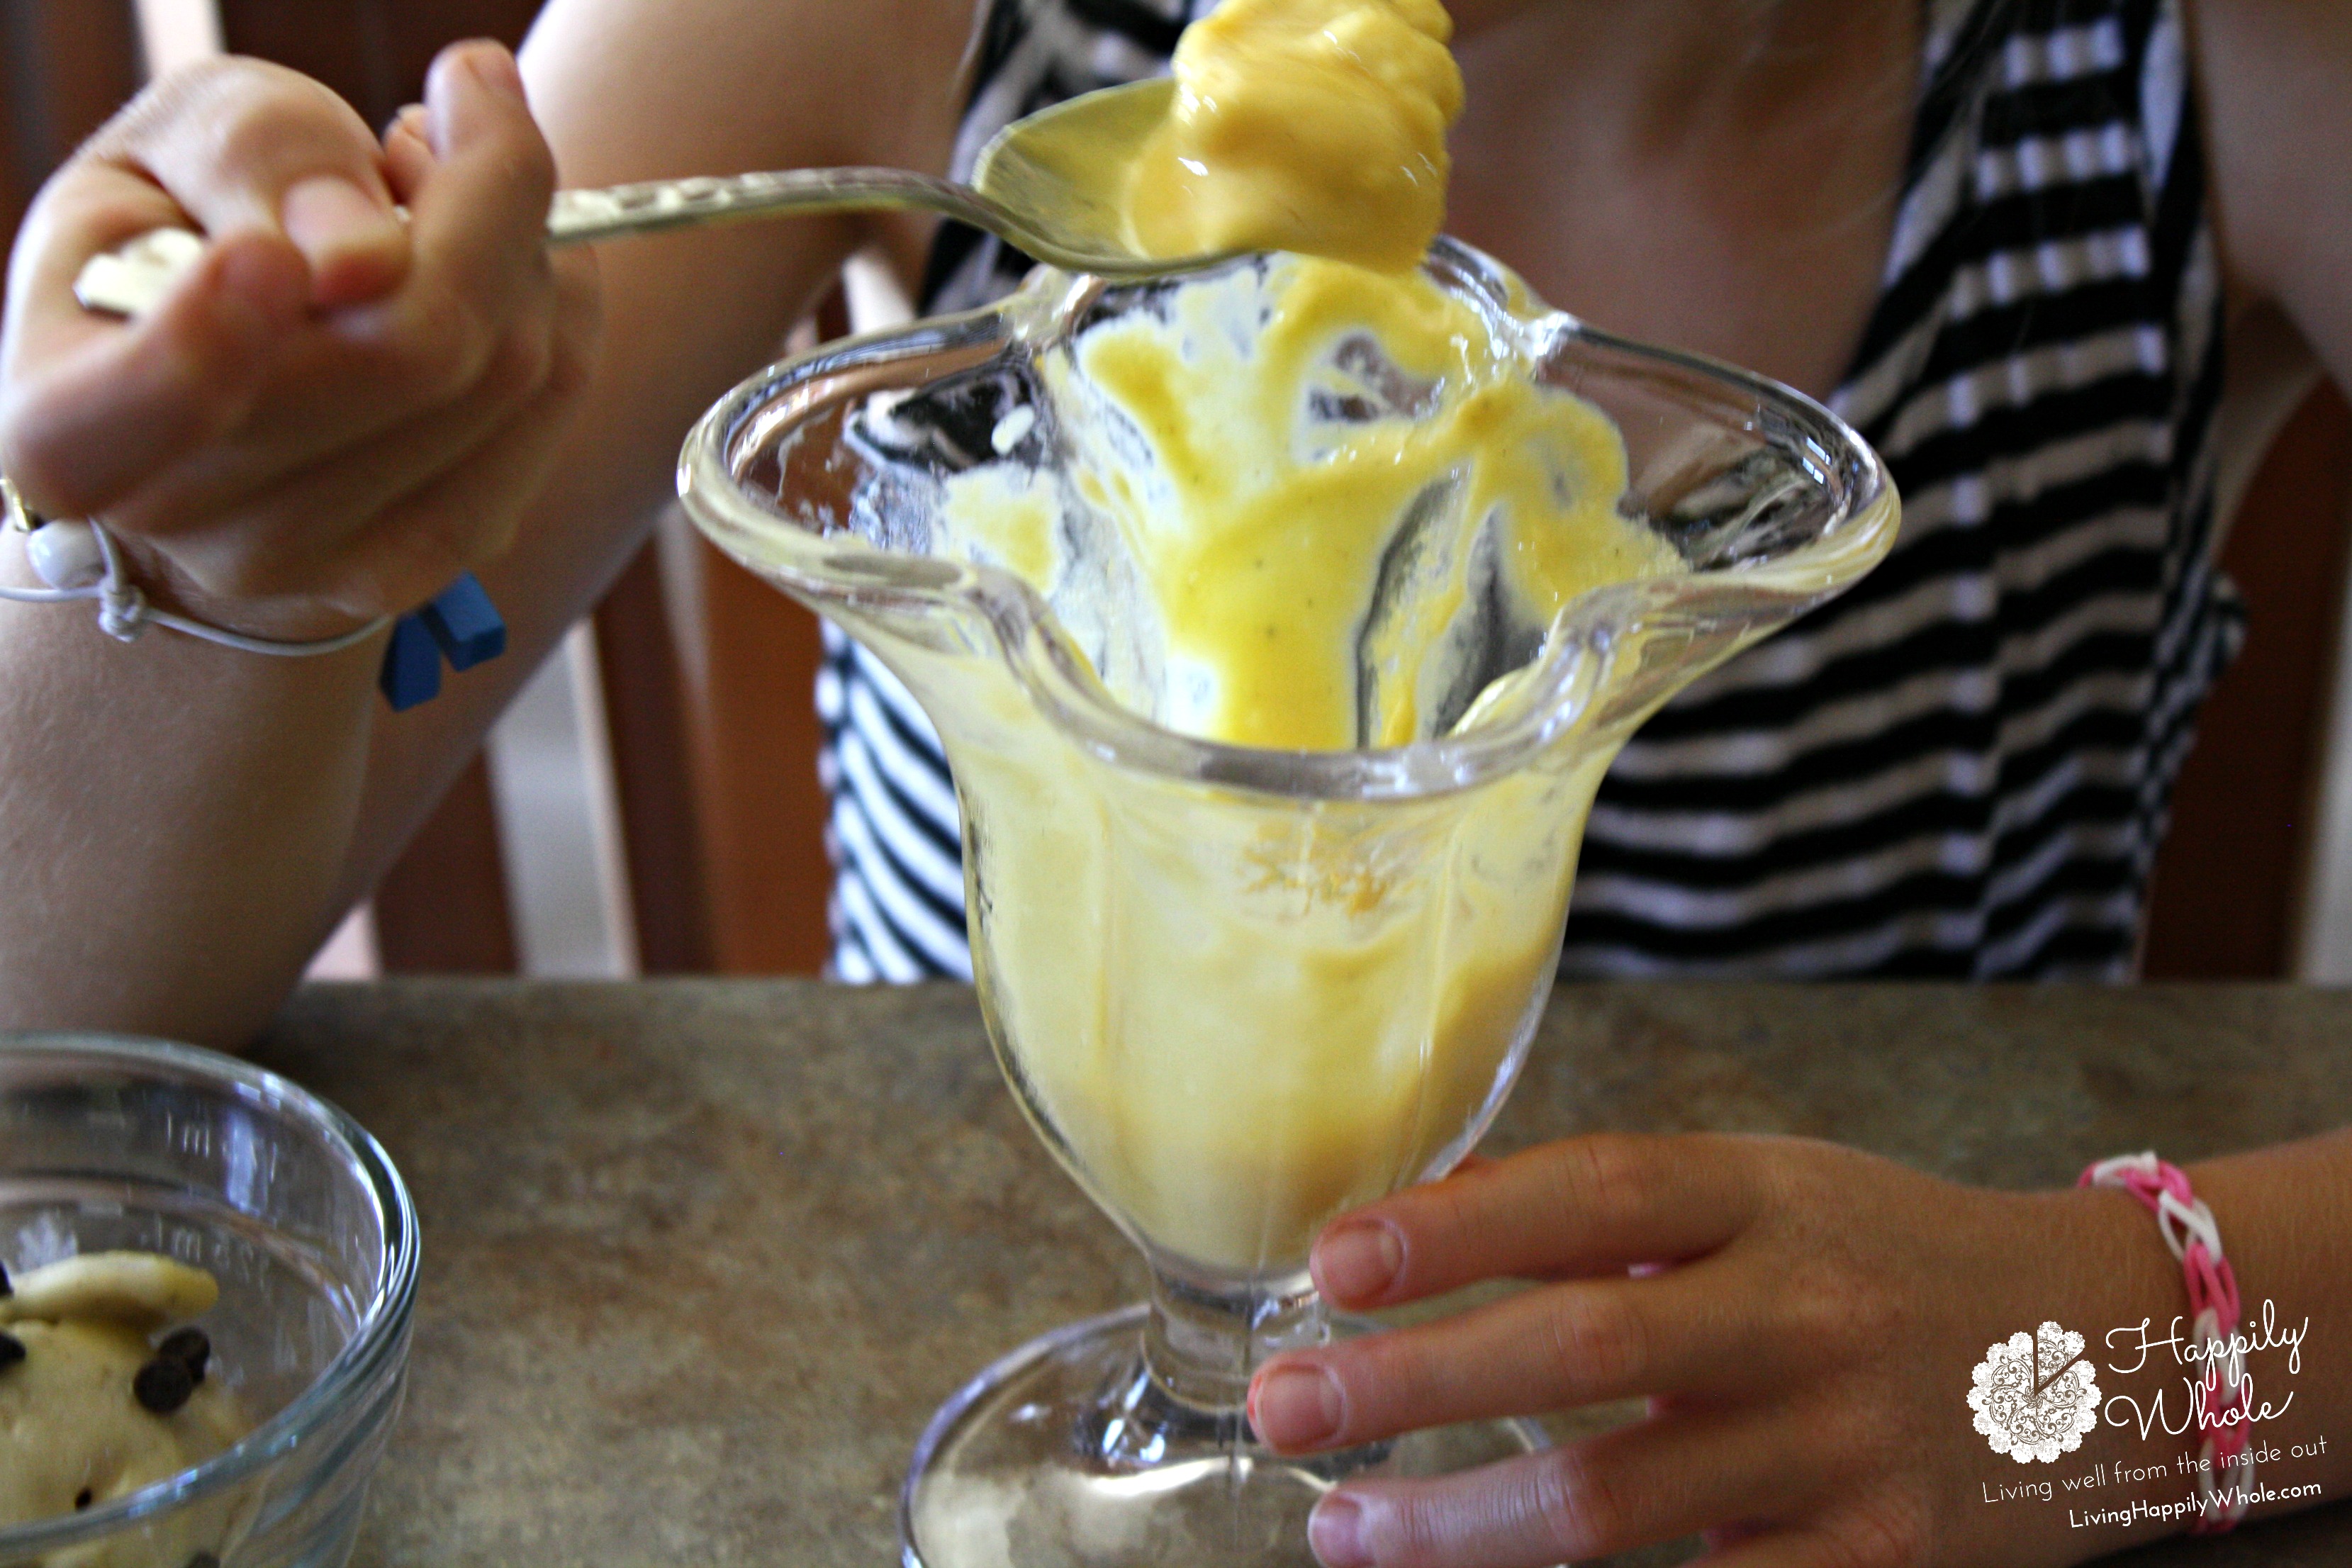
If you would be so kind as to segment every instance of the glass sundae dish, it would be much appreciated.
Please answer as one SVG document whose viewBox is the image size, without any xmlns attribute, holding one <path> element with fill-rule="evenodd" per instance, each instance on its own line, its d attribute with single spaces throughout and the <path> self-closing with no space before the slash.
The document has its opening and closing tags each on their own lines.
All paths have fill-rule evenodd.
<svg viewBox="0 0 2352 1568">
<path fill-rule="evenodd" d="M 1448 1171 L 1484 1132 L 1514 1080 L 1550 986 L 1587 809 L 1617 748 L 1675 689 L 1861 578 L 1893 542 L 1897 500 L 1877 457 L 1832 414 L 1759 377 L 1600 334 L 1545 307 L 1487 258 L 1441 239 L 1423 272 L 1473 355 L 1429 358 L 1328 311 L 1305 331 L 1298 260 L 1260 256 L 1183 278 L 1114 286 L 1043 270 L 999 307 L 819 350 L 746 382 L 698 426 L 680 464 L 687 509 L 720 548 L 849 631 L 903 680 L 940 731 L 959 789 L 974 973 L 998 1059 L 1040 1137 L 1150 1262 L 1153 1300 L 1020 1349 L 960 1392 L 924 1435 L 901 1504 L 905 1562 L 910 1565 L 1310 1564 L 1304 1519 L 1321 1492 L 1354 1476 L 1442 1474 L 1540 1445 L 1522 1423 L 1449 1428 L 1341 1455 L 1284 1459 L 1255 1443 L 1243 1407 L 1248 1377 L 1269 1355 L 1360 1327 L 1328 1321 L 1305 1271 L 1312 1237 L 1339 1212 Z M 1265 513 L 1360 517 L 1335 553 L 1257 577 L 1295 535 L 1263 526 L 1213 550 L 1160 526 L 1207 495 Z M 1120 348 L 1174 343 L 1189 372 Z M 1304 725 L 1283 716 L 1299 690 L 1320 691 Z"/>
</svg>

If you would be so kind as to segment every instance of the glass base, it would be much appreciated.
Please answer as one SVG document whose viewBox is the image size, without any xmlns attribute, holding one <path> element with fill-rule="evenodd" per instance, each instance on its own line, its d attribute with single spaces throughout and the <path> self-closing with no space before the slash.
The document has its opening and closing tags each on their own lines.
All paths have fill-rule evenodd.
<svg viewBox="0 0 2352 1568">
<path fill-rule="evenodd" d="M 1143 1303 L 1052 1332 L 997 1362 L 947 1402 L 922 1436 L 901 1495 L 900 1531 L 903 1568 L 1317 1568 L 1306 1538 L 1306 1517 L 1321 1495 L 1343 1480 L 1451 1474 L 1547 1447 L 1540 1430 L 1522 1421 L 1473 1424 L 1415 1434 L 1369 1447 L 1302 1458 L 1279 1458 L 1256 1443 L 1239 1411 L 1202 1410 L 1175 1402 L 1146 1367 L 1142 1344 L 1150 1309 Z M 1376 1325 L 1339 1318 L 1334 1334 L 1370 1331 Z"/>
</svg>

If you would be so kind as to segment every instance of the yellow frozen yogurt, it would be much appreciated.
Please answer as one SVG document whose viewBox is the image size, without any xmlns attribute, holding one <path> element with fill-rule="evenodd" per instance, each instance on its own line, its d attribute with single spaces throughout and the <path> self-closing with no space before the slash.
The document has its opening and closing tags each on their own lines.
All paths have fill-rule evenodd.
<svg viewBox="0 0 2352 1568">
<path fill-rule="evenodd" d="M 1175 93 L 1171 116 L 1135 165 L 1126 196 L 1130 237 L 1146 255 L 1177 256 L 1229 250 L 1285 250 L 1324 256 L 1391 272 L 1414 267 L 1442 226 L 1449 167 L 1444 135 L 1463 109 L 1463 81 L 1447 47 L 1453 26 L 1439 0 L 1228 0 L 1184 32 L 1173 57 Z"/>
<path fill-rule="evenodd" d="M 1555 953 L 1583 819 L 1606 757 L 1556 760 L 1474 789 L 1409 804 L 1301 805 L 1103 768 L 1045 721 L 992 664 L 898 656 L 940 713 L 965 802 L 981 905 L 976 959 L 1013 1071 L 1032 1088 L 1056 1146 L 1107 1205 L 1162 1247 L 1219 1271 L 1253 1272 L 1295 1266 L 1322 1222 L 1426 1173 L 1490 1096 Z M 1508 332 L 1419 274 L 1394 278 L 1318 258 L 1279 257 L 1190 280 L 1158 305 L 1101 321 L 1044 367 L 1069 458 L 1061 475 L 986 465 L 950 482 L 938 546 L 1027 579 L 1090 654 L 1111 697 L 1172 730 L 1249 747 L 1321 752 L 1407 744 L 1475 721 L 1498 618 L 1526 647 L 1571 599 L 1597 586 L 1683 569 L 1673 548 L 1618 513 L 1628 474 L 1620 432 L 1590 403 L 1540 385 Z"/>
<path fill-rule="evenodd" d="M 1628 467 L 1620 431 L 1590 403 L 1539 384 L 1514 327 L 1437 287 L 1418 267 L 1444 216 L 1446 129 L 1462 107 L 1446 15 L 1434 0 L 1226 0 L 1179 44 L 1174 109 L 1127 189 L 1135 236 L 1160 255 L 1235 249 L 1292 252 L 1202 275 L 1096 324 L 1041 360 L 1064 462 L 1048 471 L 987 464 L 950 480 L 933 549 L 1003 568 L 1038 590 L 1117 701 L 1173 731 L 1234 745 L 1303 752 L 1404 746 L 1478 721 L 1478 686 L 1530 652 L 1561 607 L 1591 588 L 1683 568 L 1670 546 L 1619 515 Z M 1409 802 L 1307 804 L 1109 767 L 1046 721 L 1002 666 L 885 637 L 882 640 L 940 721 L 964 802 L 977 973 L 1005 1056 L 1056 1152 L 1114 1215 L 1190 1264 L 1230 1276 L 1294 1269 L 1331 1216 L 1431 1172 L 1477 1121 L 1547 984 L 1603 748 L 1556 753 L 1476 787 Z"/>
</svg>

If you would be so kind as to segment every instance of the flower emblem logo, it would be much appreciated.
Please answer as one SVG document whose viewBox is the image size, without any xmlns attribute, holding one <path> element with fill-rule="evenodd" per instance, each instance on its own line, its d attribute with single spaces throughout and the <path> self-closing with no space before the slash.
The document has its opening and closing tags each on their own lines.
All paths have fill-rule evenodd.
<svg viewBox="0 0 2352 1568">
<path fill-rule="evenodd" d="M 2045 1321 L 2033 1335 L 2021 1331 L 2005 1342 L 1990 1346 L 1986 1359 L 1973 1369 L 1968 1405 L 1975 1413 L 1974 1428 L 1987 1437 L 1993 1453 L 2009 1455 L 2019 1463 L 2054 1462 L 2061 1454 L 2077 1451 L 2084 1436 L 2096 1428 L 2101 1399 L 2092 1363 L 2084 1357 L 2084 1337 Z"/>
</svg>

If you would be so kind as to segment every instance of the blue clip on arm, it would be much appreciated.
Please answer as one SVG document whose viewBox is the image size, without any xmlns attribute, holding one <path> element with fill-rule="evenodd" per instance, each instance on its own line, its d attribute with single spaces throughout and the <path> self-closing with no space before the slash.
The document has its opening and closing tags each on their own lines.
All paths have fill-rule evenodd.
<svg viewBox="0 0 2352 1568">
<path fill-rule="evenodd" d="M 502 655 L 507 644 L 507 628 L 485 590 L 472 573 L 467 573 L 419 612 L 399 617 L 385 652 L 378 684 L 394 711 L 407 711 L 439 695 L 442 662 L 446 659 L 452 671 L 462 672 Z"/>
<path fill-rule="evenodd" d="M 418 614 L 453 671 L 463 672 L 504 654 L 508 629 L 481 584 L 471 573 L 466 573 Z"/>
</svg>

